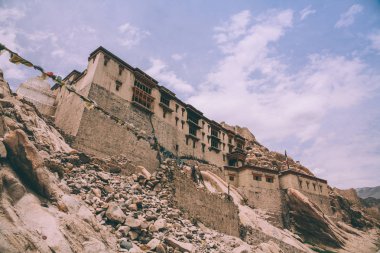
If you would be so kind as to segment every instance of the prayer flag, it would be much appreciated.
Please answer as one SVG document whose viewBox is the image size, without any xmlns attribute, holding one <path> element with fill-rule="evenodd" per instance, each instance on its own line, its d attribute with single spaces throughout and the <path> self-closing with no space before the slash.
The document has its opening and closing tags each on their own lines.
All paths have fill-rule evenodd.
<svg viewBox="0 0 380 253">
<path fill-rule="evenodd" d="M 20 63 L 24 65 L 29 67 L 33 67 L 33 64 L 30 62 L 24 59 L 18 55 L 14 53 L 11 53 L 11 59 L 10 57 L 9 61 L 15 64 L 20 64 Z"/>
</svg>

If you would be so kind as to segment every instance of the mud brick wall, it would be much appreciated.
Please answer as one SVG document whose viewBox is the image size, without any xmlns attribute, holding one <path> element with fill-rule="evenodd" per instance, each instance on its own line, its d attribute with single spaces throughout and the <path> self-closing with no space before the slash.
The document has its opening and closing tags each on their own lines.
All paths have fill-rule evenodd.
<svg viewBox="0 0 380 253">
<path fill-rule="evenodd" d="M 239 236 L 239 220 L 238 209 L 233 202 L 222 198 L 219 195 L 211 193 L 203 189 L 198 189 L 188 176 L 180 171 L 176 171 L 174 176 L 175 200 L 178 206 L 188 212 L 191 217 L 198 219 L 207 226 L 220 232 L 235 236 Z"/>
<path fill-rule="evenodd" d="M 158 166 L 157 151 L 153 150 L 149 142 L 145 139 L 139 138 L 125 126 L 115 124 L 115 122 L 96 110 L 90 110 L 85 109 L 78 132 L 73 145 L 76 148 L 85 152 L 101 157 L 109 155 L 118 155 L 123 154 L 136 165 L 141 165 L 151 172 L 153 172 Z"/>
</svg>

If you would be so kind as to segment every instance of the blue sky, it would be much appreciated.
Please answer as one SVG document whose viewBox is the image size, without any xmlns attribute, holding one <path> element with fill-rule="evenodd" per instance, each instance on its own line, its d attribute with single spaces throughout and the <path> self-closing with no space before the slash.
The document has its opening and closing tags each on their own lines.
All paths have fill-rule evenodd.
<svg viewBox="0 0 380 253">
<path fill-rule="evenodd" d="M 272 150 L 282 152 L 286 149 L 288 154 L 308 167 L 318 176 L 327 179 L 332 186 L 343 188 L 373 186 L 380 184 L 380 1 L 225 1 L 221 0 L 197 1 L 95 1 L 2 1 L 0 3 L 0 42 L 15 50 L 33 62 L 63 76 L 73 69 L 85 70 L 89 53 L 100 45 L 105 47 L 129 63 L 146 71 L 184 100 L 192 104 L 215 120 L 249 127 L 259 141 Z M 6 55 L 1 55 L 0 64 L 13 89 L 22 81 L 38 74 L 27 68 L 10 64 Z"/>
</svg>

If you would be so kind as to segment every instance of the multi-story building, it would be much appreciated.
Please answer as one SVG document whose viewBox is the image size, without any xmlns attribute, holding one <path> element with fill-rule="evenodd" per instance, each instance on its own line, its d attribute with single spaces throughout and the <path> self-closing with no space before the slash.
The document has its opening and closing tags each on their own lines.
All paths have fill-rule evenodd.
<svg viewBox="0 0 380 253">
<path fill-rule="evenodd" d="M 244 154 L 246 139 L 239 133 L 239 129 L 220 124 L 204 116 L 202 112 L 180 100 L 173 92 L 161 85 L 153 78 L 138 68 L 133 67 L 101 46 L 89 55 L 87 69 L 81 72 L 75 70 L 65 77 L 63 81 L 71 83 L 79 93 L 95 101 L 101 107 L 112 115 L 131 123 L 136 127 L 147 134 L 154 133 L 160 146 L 177 156 L 198 158 L 221 167 L 225 165 L 242 165 L 242 160 L 237 158 Z M 94 110 L 87 109 L 84 102 L 77 96 L 69 92 L 64 88 L 56 86 L 52 88 L 57 98 L 55 118 L 56 125 L 74 138 L 73 146 L 93 154 L 102 156 L 126 153 L 139 158 L 139 162 L 143 162 L 145 156 L 153 156 L 147 145 L 141 143 L 130 135 L 128 128 L 124 126 L 118 126 L 115 122 Z"/>
</svg>

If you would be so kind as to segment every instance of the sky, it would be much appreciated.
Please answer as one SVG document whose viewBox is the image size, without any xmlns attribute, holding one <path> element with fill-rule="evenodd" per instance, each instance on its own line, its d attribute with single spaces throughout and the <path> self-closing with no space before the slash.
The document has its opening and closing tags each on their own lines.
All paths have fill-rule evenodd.
<svg viewBox="0 0 380 253">
<path fill-rule="evenodd" d="M 186 102 L 190 103 L 211 119 L 248 127 L 256 137 L 258 141 L 270 149 L 282 153 L 286 150 L 289 155 L 309 168 L 319 177 L 327 179 L 331 186 L 342 188 L 380 186 L 380 1 L 368 0 L 357 1 L 345 0 L 295 1 L 291 0 L 275 1 L 251 1 L 201 0 L 177 1 L 173 0 L 105 1 L 89 0 L 47 1 L 39 0 L 17 1 L 0 0 L 0 42 L 46 70 L 65 76 L 73 69 L 82 71 L 86 68 L 88 55 L 101 45 L 132 65 L 144 70 Z M 16 89 L 21 82 L 39 74 L 21 65 L 12 65 L 5 52 L 0 58 L 0 66 L 12 88 Z"/>
</svg>

